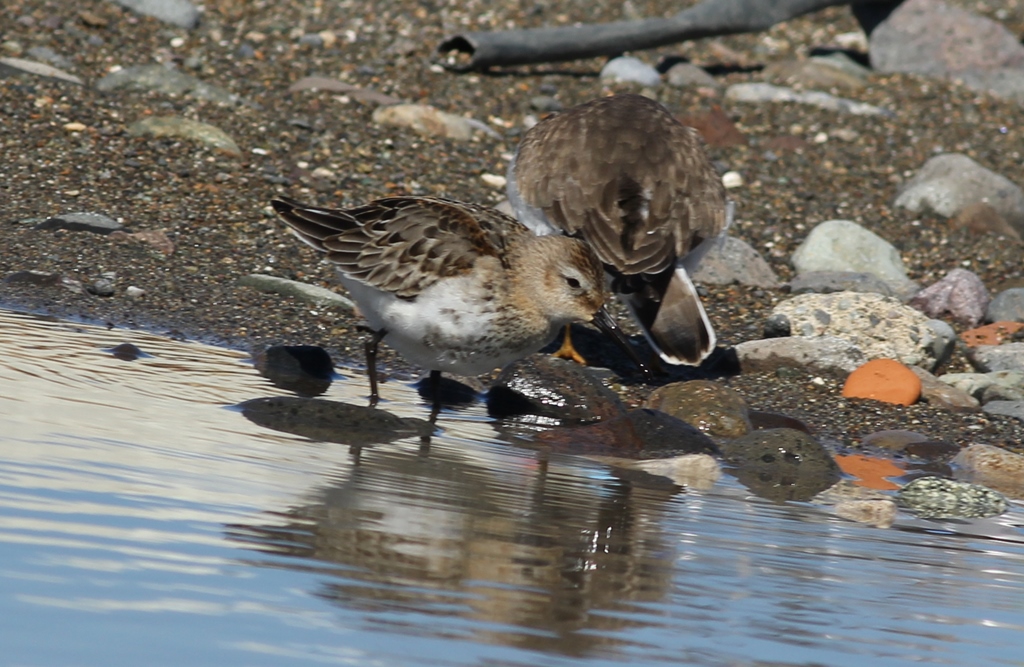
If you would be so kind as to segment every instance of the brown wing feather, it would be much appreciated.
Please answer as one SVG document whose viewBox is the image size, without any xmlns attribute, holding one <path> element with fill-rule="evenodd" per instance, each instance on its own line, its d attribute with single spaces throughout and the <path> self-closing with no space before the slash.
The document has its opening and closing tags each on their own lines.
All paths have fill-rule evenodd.
<svg viewBox="0 0 1024 667">
<path fill-rule="evenodd" d="M 404 298 L 412 298 L 441 278 L 459 275 L 471 270 L 480 257 L 488 256 L 503 260 L 507 246 L 520 236 L 529 234 L 528 230 L 513 219 L 493 209 L 439 198 L 421 197 L 392 197 L 374 201 L 366 205 L 350 209 L 330 209 L 304 205 L 286 198 L 275 199 L 271 202 L 276 211 L 300 239 L 322 252 L 348 276 Z"/>
<path fill-rule="evenodd" d="M 696 131 L 679 123 L 663 106 L 643 96 L 630 94 L 598 99 L 542 121 L 527 133 L 518 150 L 515 173 L 518 189 L 525 202 L 544 211 L 553 224 L 590 242 L 604 263 L 627 275 L 663 271 L 705 238 L 716 236 L 725 224 L 725 193 L 720 178 L 707 157 Z"/>
</svg>

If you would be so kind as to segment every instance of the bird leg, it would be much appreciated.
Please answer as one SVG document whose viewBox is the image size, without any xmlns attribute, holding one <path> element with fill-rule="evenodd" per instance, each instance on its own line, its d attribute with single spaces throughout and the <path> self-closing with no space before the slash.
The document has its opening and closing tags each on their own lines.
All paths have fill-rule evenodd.
<svg viewBox="0 0 1024 667">
<path fill-rule="evenodd" d="M 587 365 L 587 361 L 574 347 L 571 340 L 571 325 L 565 325 L 563 341 L 561 347 L 552 355 L 558 358 L 566 359 L 574 361 L 582 365 Z"/>
<path fill-rule="evenodd" d="M 376 407 L 379 401 L 378 382 L 376 364 L 379 342 L 386 336 L 387 332 L 384 328 L 378 331 L 373 331 L 372 336 L 366 341 L 364 345 L 367 369 L 370 387 L 370 407 Z"/>
</svg>

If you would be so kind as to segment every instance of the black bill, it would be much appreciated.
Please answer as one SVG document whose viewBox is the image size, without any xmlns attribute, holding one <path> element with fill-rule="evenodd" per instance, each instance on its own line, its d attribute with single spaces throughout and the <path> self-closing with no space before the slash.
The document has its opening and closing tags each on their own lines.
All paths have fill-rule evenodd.
<svg viewBox="0 0 1024 667">
<path fill-rule="evenodd" d="M 650 369 L 640 358 L 616 322 L 603 306 L 594 315 L 592 322 L 600 331 L 615 341 L 618 346 L 625 352 L 641 371 L 647 381 L 651 381 L 653 376 Z"/>
</svg>

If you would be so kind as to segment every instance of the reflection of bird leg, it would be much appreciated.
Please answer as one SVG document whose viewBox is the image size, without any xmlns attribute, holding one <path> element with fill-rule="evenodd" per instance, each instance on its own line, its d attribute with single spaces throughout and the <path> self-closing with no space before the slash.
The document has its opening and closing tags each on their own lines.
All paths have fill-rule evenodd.
<svg viewBox="0 0 1024 667">
<path fill-rule="evenodd" d="M 379 401 L 378 382 L 376 364 L 379 343 L 387 334 L 386 330 L 382 329 L 378 331 L 373 331 L 372 336 L 364 344 L 365 355 L 370 387 L 370 398 L 369 407 L 375 407 Z"/>
<path fill-rule="evenodd" d="M 431 413 L 428 420 L 431 425 L 435 423 L 441 408 L 441 371 L 435 370 L 431 370 L 429 376 L 430 392 L 433 398 Z"/>
<path fill-rule="evenodd" d="M 587 365 L 587 361 L 574 347 L 571 340 L 571 325 L 565 325 L 563 341 L 561 347 L 552 355 L 558 358 L 566 359 L 574 361 L 582 365 Z"/>
</svg>

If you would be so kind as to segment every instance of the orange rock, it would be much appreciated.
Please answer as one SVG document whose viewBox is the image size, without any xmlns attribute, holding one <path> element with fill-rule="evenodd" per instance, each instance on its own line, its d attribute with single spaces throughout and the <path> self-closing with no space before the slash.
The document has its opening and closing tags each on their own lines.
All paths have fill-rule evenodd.
<svg viewBox="0 0 1024 667">
<path fill-rule="evenodd" d="M 1018 331 L 1024 328 L 1024 323 L 1020 322 L 1006 321 L 1000 321 L 963 332 L 960 337 L 969 347 L 975 347 L 981 345 L 999 345 Z"/>
<path fill-rule="evenodd" d="M 863 455 L 835 455 L 835 460 L 843 472 L 857 478 L 854 484 L 864 487 L 877 490 L 894 490 L 900 488 L 898 484 L 889 481 L 886 477 L 897 477 L 905 474 L 905 470 L 897 466 L 889 459 Z"/>
<path fill-rule="evenodd" d="M 898 361 L 887 359 L 875 359 L 864 364 L 851 373 L 844 384 L 842 395 L 848 398 L 867 398 L 902 405 L 912 405 L 920 398 L 922 387 L 921 381 L 913 371 Z"/>
</svg>

